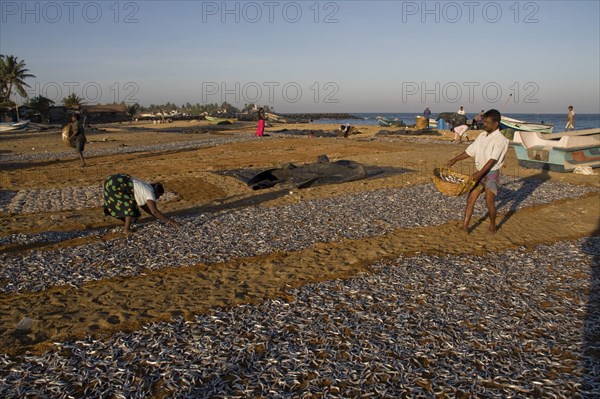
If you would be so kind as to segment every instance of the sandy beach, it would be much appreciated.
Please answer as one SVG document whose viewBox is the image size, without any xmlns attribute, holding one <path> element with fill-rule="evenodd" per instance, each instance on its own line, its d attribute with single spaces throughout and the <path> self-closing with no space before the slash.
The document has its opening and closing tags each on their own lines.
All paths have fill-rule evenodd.
<svg viewBox="0 0 600 399">
<path fill-rule="evenodd" d="M 320 369 L 321 377 L 279 386 L 281 397 L 296 397 L 293 392 L 310 392 L 316 397 L 354 397 L 359 392 L 372 392 L 375 397 L 393 397 L 400 392 L 414 394 L 410 387 L 438 397 L 499 397 L 510 394 L 526 397 L 548 393 L 564 397 L 600 390 L 591 376 L 598 370 L 597 333 L 587 334 L 598 326 L 598 241 L 600 214 L 600 180 L 597 175 L 546 172 L 520 168 L 511 147 L 502 171 L 505 195 L 499 199 L 498 234 L 488 236 L 483 199 L 473 218 L 470 235 L 458 234 L 466 197 L 448 198 L 436 191 L 431 181 L 432 171 L 468 146 L 451 142 L 454 136 L 446 130 L 439 135 L 377 135 L 382 130 L 396 129 L 356 124 L 356 133 L 345 139 L 288 134 L 294 130 L 335 131 L 337 125 L 279 124 L 266 128 L 267 137 L 254 138 L 254 122 L 217 126 L 201 121 L 180 121 L 161 125 L 140 122 L 100 125 L 87 130 L 86 167 L 80 167 L 75 151 L 61 142 L 59 130 L 2 133 L 0 184 L 0 245 L 3 276 L 0 281 L 0 351 L 4 364 L 0 371 L 6 397 L 17 396 L 11 368 L 28 361 L 22 356 L 75 353 L 73 342 L 107 342 L 122 334 L 137 334 L 159 323 L 196 323 L 203 317 L 228 321 L 248 307 L 288 306 L 322 285 L 340 291 L 340 298 L 355 290 L 341 287 L 358 279 L 376 279 L 397 274 L 401 290 L 375 293 L 383 321 L 419 313 L 419 305 L 430 318 L 422 323 L 404 323 L 414 331 L 442 331 L 445 326 L 435 324 L 427 298 L 456 303 L 477 313 L 479 297 L 493 302 L 506 293 L 507 303 L 496 315 L 520 307 L 507 299 L 517 296 L 540 314 L 515 328 L 503 342 L 503 330 L 512 320 L 480 328 L 461 326 L 487 343 L 478 352 L 489 354 L 509 341 L 520 347 L 554 341 L 545 357 L 558 365 L 531 364 L 536 378 L 524 376 L 510 388 L 510 375 L 501 381 L 483 377 L 476 365 L 464 370 L 476 388 L 450 382 L 450 378 L 403 371 L 408 383 L 375 381 L 372 387 L 387 387 L 391 395 L 338 383 Z M 182 223 L 182 228 L 172 229 L 146 215 L 137 223 L 134 235 L 126 238 L 120 231 L 120 222 L 102 215 L 100 185 L 108 175 L 125 172 L 147 181 L 162 181 L 168 194 L 159 203 L 160 210 Z M 299 189 L 278 186 L 255 191 L 225 171 L 269 169 L 316 162 L 318 155 L 326 155 L 331 161 L 350 160 L 386 171 L 363 180 Z M 251 384 L 248 392 L 237 389 L 224 368 L 212 372 L 221 378 L 222 385 L 203 377 L 180 388 L 152 379 L 140 397 L 170 397 L 187 394 L 199 397 L 278 397 Z M 253 357 L 276 348 L 276 332 L 253 333 L 257 341 L 269 334 L 273 346 L 259 348 L 250 337 Z M 370 340 L 368 333 L 360 336 L 360 320 L 355 331 L 336 338 L 352 345 Z M 353 307 L 334 296 L 321 310 L 315 298 L 312 310 L 321 318 L 330 307 Z M 440 283 L 446 279 L 465 283 L 464 296 L 446 297 L 457 285 Z M 396 294 L 404 297 L 399 308 L 386 314 L 387 300 Z M 482 362 L 492 375 L 503 376 L 491 357 Z M 457 163 L 457 172 L 473 171 L 472 160 Z M 284 321 L 286 332 L 303 329 L 291 318 Z M 424 356 L 417 350 L 404 358 L 404 366 Z M 524 351 L 535 356 L 547 350 L 531 348 Z M 140 380 L 148 371 L 129 369 Z M 421 352 L 427 352 L 428 340 L 420 340 Z M 271 320 L 284 310 L 269 309 Z M 431 352 L 440 360 L 443 345 Z M 326 334 L 309 339 L 337 340 Z M 466 342 L 454 336 L 455 348 Z M 212 333 L 201 329 L 196 334 L 206 337 Z M 465 358 L 455 362 L 464 365 L 472 360 Z M 547 326 L 544 320 L 564 325 Z M 213 393 L 201 390 L 212 384 Z M 561 254 L 545 259 L 543 254 Z"/>
</svg>

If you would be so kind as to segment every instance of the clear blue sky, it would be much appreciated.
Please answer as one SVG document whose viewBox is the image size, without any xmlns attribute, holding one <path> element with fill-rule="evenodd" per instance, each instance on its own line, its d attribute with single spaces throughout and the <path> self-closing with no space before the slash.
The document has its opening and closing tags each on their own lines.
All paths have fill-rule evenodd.
<svg viewBox="0 0 600 399">
<path fill-rule="evenodd" d="M 563 113 L 571 103 L 578 113 L 600 113 L 600 1 L 280 1 L 48 1 L 28 2 L 0 1 L 0 53 L 17 56 L 37 78 L 26 81 L 31 85 L 30 96 L 43 95 L 59 102 L 73 91 L 89 103 L 121 102 L 158 103 L 220 103 L 226 100 L 234 104 L 255 103 L 270 105 L 280 112 L 420 112 L 427 105 L 435 112 L 452 111 L 463 105 L 468 113 L 493 107 L 509 113 Z"/>
</svg>

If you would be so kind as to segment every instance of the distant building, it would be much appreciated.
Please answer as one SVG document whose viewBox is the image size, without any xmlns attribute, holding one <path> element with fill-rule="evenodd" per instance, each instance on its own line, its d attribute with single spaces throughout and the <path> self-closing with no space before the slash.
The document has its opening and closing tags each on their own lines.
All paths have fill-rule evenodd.
<svg viewBox="0 0 600 399">
<path fill-rule="evenodd" d="M 69 122 L 69 118 L 71 113 L 76 111 L 76 110 L 68 108 L 64 106 L 51 106 L 48 111 L 48 122 L 51 124 L 59 124 L 63 125 Z"/>
<path fill-rule="evenodd" d="M 127 114 L 127 106 L 124 104 L 117 104 L 115 105 L 84 105 L 81 107 L 81 111 L 84 115 L 88 124 L 95 123 L 106 123 L 127 121 L 130 120 Z"/>
<path fill-rule="evenodd" d="M 38 123 L 42 123 L 42 115 L 38 113 L 32 108 L 31 107 L 26 105 L 23 105 L 18 108 L 19 118 L 19 119 L 24 120 L 30 120 L 31 122 Z"/>
</svg>

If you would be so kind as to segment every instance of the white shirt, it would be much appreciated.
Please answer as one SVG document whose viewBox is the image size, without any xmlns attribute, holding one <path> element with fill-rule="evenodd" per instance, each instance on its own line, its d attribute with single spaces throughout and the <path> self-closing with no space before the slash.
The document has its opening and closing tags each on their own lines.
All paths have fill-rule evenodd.
<svg viewBox="0 0 600 399">
<path fill-rule="evenodd" d="M 460 109 L 456 112 L 461 115 L 465 115 L 466 113 L 464 109 Z"/>
<path fill-rule="evenodd" d="M 148 183 L 132 176 L 131 179 L 134 189 L 134 195 L 137 205 L 141 207 L 141 206 L 145 205 L 148 200 L 156 201 L 155 193 L 151 185 Z"/>
<path fill-rule="evenodd" d="M 475 158 L 475 163 L 477 170 L 482 170 L 486 163 L 491 159 L 493 159 L 497 161 L 490 171 L 498 170 L 502 167 L 505 161 L 505 156 L 508 150 L 509 140 L 500 133 L 499 129 L 497 129 L 491 133 L 484 132 L 479 135 L 473 143 L 469 145 L 465 151 L 468 155 Z"/>
</svg>

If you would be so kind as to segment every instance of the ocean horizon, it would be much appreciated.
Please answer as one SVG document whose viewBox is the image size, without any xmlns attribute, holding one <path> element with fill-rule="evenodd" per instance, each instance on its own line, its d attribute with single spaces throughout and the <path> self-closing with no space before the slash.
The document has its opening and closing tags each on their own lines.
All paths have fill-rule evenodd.
<svg viewBox="0 0 600 399">
<path fill-rule="evenodd" d="M 402 120 L 408 125 L 415 124 L 417 116 L 422 116 L 422 112 L 394 113 L 385 112 L 381 113 L 357 113 L 351 112 L 347 114 L 357 117 L 359 119 L 322 119 L 314 120 L 313 123 L 332 124 L 342 124 L 346 123 L 353 124 L 378 125 L 377 118 L 379 116 L 389 119 L 397 118 Z M 554 132 L 562 132 L 566 123 L 566 113 L 512 113 L 505 116 L 533 123 L 539 123 L 550 124 L 554 126 Z M 575 130 L 581 130 L 595 128 L 600 128 L 600 114 L 575 114 Z M 467 113 L 466 115 L 469 121 L 478 114 L 472 113 Z M 430 118 L 436 118 L 438 114 L 433 112 Z M 450 113 L 456 111 L 446 111 Z"/>
</svg>

